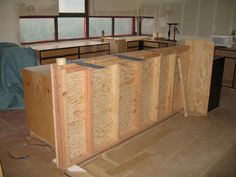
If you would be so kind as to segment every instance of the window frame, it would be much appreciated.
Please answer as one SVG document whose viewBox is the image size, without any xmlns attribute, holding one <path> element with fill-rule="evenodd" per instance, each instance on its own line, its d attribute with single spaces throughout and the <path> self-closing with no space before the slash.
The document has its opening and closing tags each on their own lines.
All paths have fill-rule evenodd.
<svg viewBox="0 0 236 177">
<path fill-rule="evenodd" d="M 39 41 L 25 42 L 21 42 L 22 45 L 29 44 L 44 43 L 51 42 L 55 42 L 55 41 L 57 34 L 57 30 L 55 22 L 55 16 L 25 16 L 21 17 L 21 15 L 19 19 L 47 19 L 45 18 L 53 19 L 54 23 L 54 40 L 45 40 Z"/>
<path fill-rule="evenodd" d="M 151 34 L 146 34 L 142 33 L 142 25 L 143 19 L 146 19 L 144 18 L 149 19 L 153 19 L 154 21 L 154 17 L 150 17 L 149 15 L 149 17 L 145 16 L 140 17 L 141 19 L 141 23 L 139 24 L 140 26 L 140 35 L 151 36 L 153 35 Z"/>
<path fill-rule="evenodd" d="M 85 0 L 85 13 L 59 13 L 59 15 L 55 16 L 19 16 L 19 20 L 23 19 L 32 18 L 30 19 L 39 18 L 52 18 L 54 21 L 54 40 L 33 41 L 29 42 L 21 42 L 22 45 L 30 44 L 45 43 L 53 42 L 66 41 L 81 40 L 92 39 L 96 39 L 101 37 L 102 36 L 90 37 L 89 34 L 89 19 L 92 18 L 111 18 L 112 22 L 111 25 L 111 35 L 107 35 L 107 37 L 112 37 L 131 36 L 136 35 L 135 31 L 135 27 L 136 21 L 135 16 L 89 16 L 88 13 L 88 0 Z M 58 18 L 62 18 L 64 17 L 68 18 L 79 17 L 83 17 L 85 21 L 84 24 L 84 38 L 73 38 L 63 39 L 59 39 L 59 35 L 58 30 L 59 32 L 58 22 Z M 115 19 L 117 18 L 131 18 L 132 20 L 131 29 L 132 27 L 132 32 L 129 34 L 123 34 L 115 35 Z"/>
<path fill-rule="evenodd" d="M 88 8 L 89 10 L 88 4 L 88 0 L 84 0 L 85 2 L 85 12 L 83 13 L 68 13 L 70 12 L 66 13 L 60 13 L 59 11 L 59 16 L 62 17 L 87 17 L 88 15 Z"/>
<path fill-rule="evenodd" d="M 87 21 L 86 23 L 87 20 L 86 17 L 82 17 L 84 16 L 80 17 L 76 16 L 76 17 L 75 16 L 71 17 L 61 16 L 57 16 L 56 19 L 57 22 L 55 23 L 57 23 L 56 28 L 57 28 L 56 32 L 57 30 L 57 34 L 55 40 L 56 41 L 61 41 L 76 40 L 82 40 L 87 39 L 87 34 L 86 25 Z M 84 22 L 84 25 L 83 29 L 84 33 L 84 37 L 80 38 L 71 38 L 63 39 L 59 39 L 59 29 L 58 22 L 58 18 L 78 18 L 83 18 Z"/>
<path fill-rule="evenodd" d="M 96 39 L 101 37 L 102 36 L 90 37 L 89 31 L 90 25 L 89 27 L 89 22 L 90 18 L 110 18 L 111 20 L 111 35 L 105 35 L 105 37 L 112 37 L 113 35 L 113 26 L 112 28 L 113 24 L 113 17 L 111 16 L 88 16 L 88 24 L 87 29 L 88 27 L 88 32 L 87 36 L 89 36 L 88 39 Z"/>
<path fill-rule="evenodd" d="M 131 36 L 135 35 L 135 17 L 133 16 L 114 16 L 113 19 L 113 25 L 112 30 L 113 28 L 113 34 L 112 32 L 113 36 L 114 37 L 118 37 L 127 36 Z M 131 24 L 131 33 L 129 34 L 120 34 L 116 35 L 115 32 L 115 19 L 117 18 L 122 18 L 120 19 L 131 18 L 132 19 Z"/>
</svg>

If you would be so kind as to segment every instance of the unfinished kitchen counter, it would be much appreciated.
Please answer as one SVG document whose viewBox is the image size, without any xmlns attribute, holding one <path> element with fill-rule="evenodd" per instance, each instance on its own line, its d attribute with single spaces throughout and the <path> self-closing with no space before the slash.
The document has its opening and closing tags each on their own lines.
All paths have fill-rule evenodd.
<svg viewBox="0 0 236 177">
<path fill-rule="evenodd" d="M 25 90 L 30 90 L 25 93 L 27 122 L 34 119 L 40 120 L 34 126 L 29 124 L 29 129 L 40 138 L 53 145 L 56 149 L 57 163 L 58 167 L 64 169 L 70 166 L 81 162 L 151 127 L 175 114 L 184 111 L 188 115 L 196 114 L 207 115 L 214 47 L 212 42 L 204 41 L 193 41 L 187 40 L 183 46 L 172 47 L 140 51 L 136 52 L 128 53 L 122 56 L 105 56 L 86 59 L 87 66 L 71 64 L 60 66 L 55 64 L 39 68 L 27 68 L 23 71 Z M 43 124 L 48 124 L 49 127 L 45 128 Z"/>
</svg>

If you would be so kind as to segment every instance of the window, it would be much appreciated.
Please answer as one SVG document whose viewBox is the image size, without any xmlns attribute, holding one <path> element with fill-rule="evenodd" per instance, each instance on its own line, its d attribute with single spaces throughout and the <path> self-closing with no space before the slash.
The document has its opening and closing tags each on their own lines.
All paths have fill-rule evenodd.
<svg viewBox="0 0 236 177">
<path fill-rule="evenodd" d="M 58 18 L 58 39 L 70 39 L 81 38 L 85 38 L 86 36 L 86 28 L 84 27 L 85 25 L 85 18 L 81 17 L 70 17 L 64 18 L 66 17 L 60 17 L 62 18 Z"/>
<path fill-rule="evenodd" d="M 90 17 L 89 20 L 89 37 L 99 37 L 101 36 L 101 32 L 104 31 L 106 37 L 107 36 L 111 36 L 112 34 L 112 18 L 108 18 L 102 17 L 104 18 L 94 17 Z"/>
<path fill-rule="evenodd" d="M 154 19 L 152 18 L 142 18 L 141 29 L 141 34 L 148 35 L 152 35 L 154 30 L 153 23 L 154 23 Z"/>
<path fill-rule="evenodd" d="M 115 18 L 115 27 L 114 32 L 115 30 L 115 35 L 132 35 L 133 31 L 133 18 Z"/>
<path fill-rule="evenodd" d="M 21 39 L 22 43 L 32 42 L 41 41 L 50 41 L 55 39 L 55 38 L 54 19 L 52 18 L 23 18 L 25 19 L 20 19 L 20 23 Z"/>
<path fill-rule="evenodd" d="M 59 12 L 62 13 L 85 13 L 85 0 L 59 0 Z"/>
</svg>

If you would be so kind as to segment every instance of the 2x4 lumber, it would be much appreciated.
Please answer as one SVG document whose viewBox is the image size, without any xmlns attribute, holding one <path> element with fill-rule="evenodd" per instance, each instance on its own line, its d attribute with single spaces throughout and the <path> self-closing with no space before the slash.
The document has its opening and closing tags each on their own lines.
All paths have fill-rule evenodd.
<svg viewBox="0 0 236 177">
<path fill-rule="evenodd" d="M 68 130 L 66 118 L 67 117 L 66 110 L 66 102 L 65 95 L 66 89 L 65 82 L 66 84 L 65 74 L 65 70 L 60 68 L 62 67 L 61 66 L 53 65 L 51 65 L 51 69 L 52 77 L 51 75 L 52 81 L 52 89 L 53 107 L 54 107 L 53 111 L 55 134 L 56 154 L 57 166 L 63 169 L 67 167 L 69 163 L 69 155 L 67 145 L 68 145 L 67 130 Z"/>
<path fill-rule="evenodd" d="M 186 89 L 186 85 L 185 85 L 183 73 L 181 60 L 180 56 L 177 56 L 177 61 L 179 73 L 180 81 L 181 88 L 183 97 L 184 112 L 184 116 L 187 117 L 188 115 L 188 107 L 187 102 L 188 104 L 187 100 Z"/>
<path fill-rule="evenodd" d="M 92 70 L 90 69 L 88 69 L 83 72 L 85 72 L 84 76 L 85 86 L 85 125 L 86 131 L 85 129 L 86 139 L 86 146 L 85 144 L 86 153 L 92 153 L 94 149 L 93 140 L 93 119 L 92 110 L 93 106 L 92 99 L 92 90 L 93 85 L 92 78 Z"/>
<path fill-rule="evenodd" d="M 159 121 L 158 120 L 158 106 L 159 100 L 158 102 L 159 96 L 160 80 L 160 69 L 161 65 L 162 55 L 159 57 L 152 58 L 154 59 L 154 68 L 153 75 L 152 92 L 152 102 L 151 107 L 152 105 L 151 114 L 151 120 L 155 122 Z"/>
<path fill-rule="evenodd" d="M 168 76 L 168 81 L 167 96 L 166 101 L 167 99 L 166 108 L 166 112 L 168 113 L 172 113 L 173 109 L 173 104 L 174 88 L 175 76 L 176 60 L 176 54 L 170 54 L 168 60 L 169 60 L 169 64 L 168 71 L 169 69 Z"/>
<path fill-rule="evenodd" d="M 120 129 L 119 131 L 120 112 L 120 74 L 121 68 L 120 64 L 115 64 L 117 65 L 112 66 L 112 93 L 113 91 L 112 97 L 113 95 L 112 106 L 113 110 L 112 111 L 113 123 L 113 127 L 112 138 L 116 141 L 120 139 L 119 135 L 120 133 L 119 134 Z"/>
<path fill-rule="evenodd" d="M 143 62 L 139 61 L 140 62 L 136 62 L 136 67 L 135 80 L 136 84 L 135 105 L 135 127 L 139 129 L 140 129 L 141 125 L 141 88 L 142 88 L 141 84 L 142 76 L 142 72 Z"/>
</svg>

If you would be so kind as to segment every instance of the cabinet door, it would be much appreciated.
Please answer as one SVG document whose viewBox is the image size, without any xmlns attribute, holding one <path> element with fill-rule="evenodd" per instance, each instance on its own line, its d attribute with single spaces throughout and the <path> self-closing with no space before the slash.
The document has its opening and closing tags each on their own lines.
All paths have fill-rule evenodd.
<svg viewBox="0 0 236 177">
<path fill-rule="evenodd" d="M 234 71 L 235 73 L 235 61 L 236 61 L 235 59 L 225 58 L 224 72 L 223 77 L 223 86 L 232 87 L 233 87 L 234 73 L 235 75 Z"/>
</svg>

